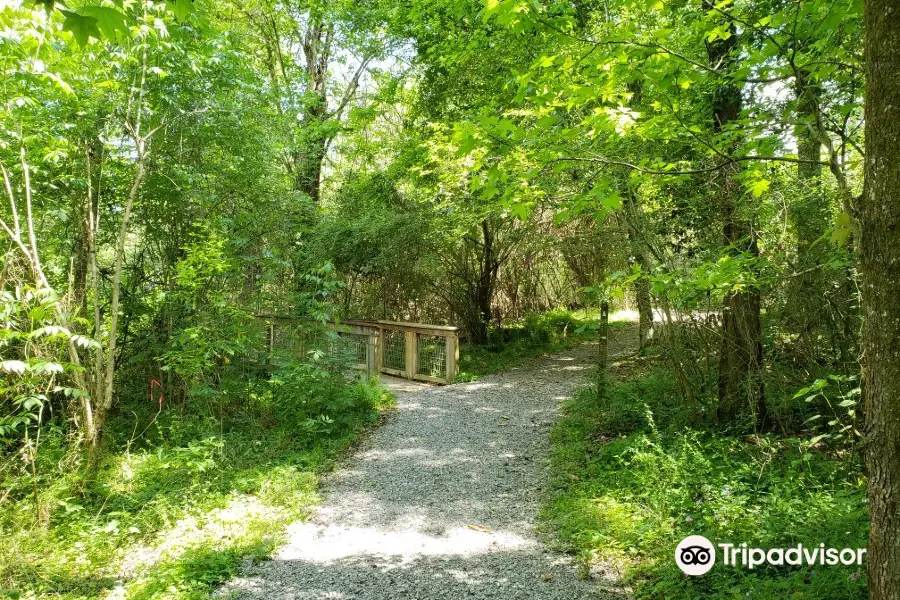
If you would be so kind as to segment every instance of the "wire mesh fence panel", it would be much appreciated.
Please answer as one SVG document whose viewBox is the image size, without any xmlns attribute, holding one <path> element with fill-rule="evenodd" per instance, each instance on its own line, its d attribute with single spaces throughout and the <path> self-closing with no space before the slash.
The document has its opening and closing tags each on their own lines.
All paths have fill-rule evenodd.
<svg viewBox="0 0 900 600">
<path fill-rule="evenodd" d="M 445 337 L 424 335 L 418 335 L 418 361 L 417 374 L 426 376 L 443 378 L 446 374 L 446 344 L 447 342 Z"/>
<path fill-rule="evenodd" d="M 383 321 L 355 321 L 321 324 L 303 320 L 273 317 L 260 320 L 260 327 L 253 334 L 259 338 L 258 348 L 250 362 L 259 364 L 270 371 L 297 361 L 316 364 L 333 371 L 347 374 L 363 372 L 368 376 L 383 372 L 407 378 L 424 380 L 436 383 L 450 383 L 454 377 L 458 356 L 458 341 L 455 327 Z"/>
<path fill-rule="evenodd" d="M 293 350 L 294 341 L 290 327 L 279 323 L 272 324 L 273 329 L 271 342 L 272 346 L 271 350 L 274 351 L 278 350 L 285 351 Z"/>
<path fill-rule="evenodd" d="M 405 371 L 405 355 L 406 349 L 405 334 L 400 331 L 395 331 L 385 330 L 383 333 L 383 354 L 383 367 L 399 371 Z"/>
<path fill-rule="evenodd" d="M 354 368 L 361 369 L 366 369 L 368 365 L 368 347 L 369 335 L 345 332 L 340 334 L 340 342 L 333 345 L 332 353 L 347 356 L 352 362 Z"/>
<path fill-rule="evenodd" d="M 283 322 L 273 322 L 267 334 L 267 350 L 273 356 L 277 356 L 283 359 L 290 356 L 297 357 L 303 356 L 306 351 L 305 341 L 302 334 L 298 333 L 296 327 L 289 323 Z"/>
</svg>

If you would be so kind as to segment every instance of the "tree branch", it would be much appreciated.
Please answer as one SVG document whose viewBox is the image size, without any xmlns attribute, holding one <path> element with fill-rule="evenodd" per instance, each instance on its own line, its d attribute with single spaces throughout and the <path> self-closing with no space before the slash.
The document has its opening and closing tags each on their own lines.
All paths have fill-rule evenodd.
<svg viewBox="0 0 900 600">
<path fill-rule="evenodd" d="M 373 57 L 367 57 L 359 65 L 346 89 L 343 97 L 337 108 L 328 115 L 329 118 L 340 117 L 343 111 L 358 89 L 360 79 L 362 74 L 365 70 Z"/>
<path fill-rule="evenodd" d="M 672 170 L 650 169 L 625 161 L 610 159 L 602 156 L 584 157 L 567 157 L 559 158 L 551 162 L 582 162 L 595 163 L 625 167 L 641 173 L 653 175 L 670 175 L 674 176 L 710 173 L 721 169 L 731 164 L 741 162 L 760 161 L 783 162 L 798 164 L 819 164 L 827 166 L 827 162 L 790 157 L 772 156 L 750 156 L 727 157 L 724 161 L 710 167 L 685 170 Z"/>
</svg>

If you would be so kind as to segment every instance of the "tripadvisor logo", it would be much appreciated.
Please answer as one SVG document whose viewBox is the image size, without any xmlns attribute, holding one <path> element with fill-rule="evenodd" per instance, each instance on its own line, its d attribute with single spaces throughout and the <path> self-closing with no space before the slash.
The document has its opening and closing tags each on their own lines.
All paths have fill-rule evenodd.
<svg viewBox="0 0 900 600">
<path fill-rule="evenodd" d="M 685 538 L 679 543 L 676 549 L 675 556 L 676 563 L 683 572 L 688 575 L 701 575 L 707 573 L 713 566 L 715 562 L 715 549 L 713 545 L 707 538 L 697 535 L 693 535 Z"/>
<path fill-rule="evenodd" d="M 863 565 L 866 548 L 826 548 L 824 543 L 810 547 L 800 544 L 790 548 L 772 548 L 768 550 L 751 547 L 746 544 L 720 543 L 716 545 L 722 551 L 722 561 L 724 565 L 733 567 L 742 566 L 751 570 L 762 565 L 784 566 L 817 565 L 830 566 L 841 565 Z M 683 539 L 678 545 L 675 552 L 675 562 L 686 575 L 702 575 L 711 570 L 716 560 L 715 546 L 707 538 L 697 535 L 692 535 Z"/>
</svg>

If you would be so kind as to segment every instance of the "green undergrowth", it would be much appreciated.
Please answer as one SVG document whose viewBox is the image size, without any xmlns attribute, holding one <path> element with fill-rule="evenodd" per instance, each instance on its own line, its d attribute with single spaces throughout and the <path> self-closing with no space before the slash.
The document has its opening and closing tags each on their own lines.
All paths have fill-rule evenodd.
<svg viewBox="0 0 900 600">
<path fill-rule="evenodd" d="M 855 452 L 823 449 L 801 438 L 728 434 L 712 426 L 692 428 L 690 416 L 676 390 L 673 376 L 648 359 L 634 359 L 615 368 L 605 399 L 598 403 L 595 390 L 587 389 L 570 401 L 553 433 L 553 485 L 543 515 L 567 548 L 577 553 L 586 565 L 602 563 L 618 571 L 639 599 L 775 599 L 846 600 L 866 598 L 865 566 L 765 566 L 750 570 L 723 565 L 720 555 L 711 573 L 689 578 L 676 567 L 673 554 L 680 539 L 698 533 L 717 543 L 744 543 L 761 548 L 805 546 L 866 547 L 867 525 L 864 482 Z"/>
<path fill-rule="evenodd" d="M 320 373 L 292 373 L 249 387 L 238 401 L 206 400 L 205 417 L 194 414 L 198 401 L 166 407 L 158 414 L 120 414 L 111 425 L 107 438 L 108 451 L 97 475 L 85 481 L 82 469 L 66 468 L 66 443 L 61 433 L 41 441 L 37 467 L 41 475 L 38 519 L 26 474 L 3 472 L 3 488 L 10 491 L 0 506 L 2 549 L 0 555 L 0 597 L 21 598 L 175 600 L 208 598 L 210 590 L 236 573 L 243 563 L 265 559 L 280 544 L 285 524 L 305 517 L 317 500 L 318 479 L 393 402 L 389 394 L 376 385 L 364 382 L 348 384 Z"/>
<path fill-rule="evenodd" d="M 455 381 L 460 382 L 474 381 L 482 376 L 503 371 L 516 366 L 529 359 L 546 354 L 563 351 L 596 338 L 597 312 L 583 311 L 571 312 L 565 309 L 555 309 L 545 313 L 528 315 L 523 320 L 508 327 L 495 328 L 490 331 L 488 343 L 481 345 L 462 343 L 460 351 L 460 372 Z M 617 319 L 616 315 L 610 315 L 610 327 L 623 326 L 625 321 Z"/>
</svg>

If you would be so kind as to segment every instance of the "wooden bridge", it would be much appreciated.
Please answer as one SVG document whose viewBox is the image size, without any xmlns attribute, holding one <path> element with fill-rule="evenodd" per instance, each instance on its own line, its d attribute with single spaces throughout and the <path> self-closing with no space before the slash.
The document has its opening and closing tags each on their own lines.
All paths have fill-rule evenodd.
<svg viewBox="0 0 900 600">
<path fill-rule="evenodd" d="M 329 343 L 326 349 L 331 355 L 347 352 L 355 368 L 369 377 L 380 372 L 403 378 L 441 384 L 452 383 L 458 372 L 459 350 L 458 327 L 379 320 L 343 320 L 328 323 L 328 327 L 337 333 L 341 343 Z M 285 320 L 268 317 L 268 350 L 284 345 L 284 334 Z"/>
</svg>

